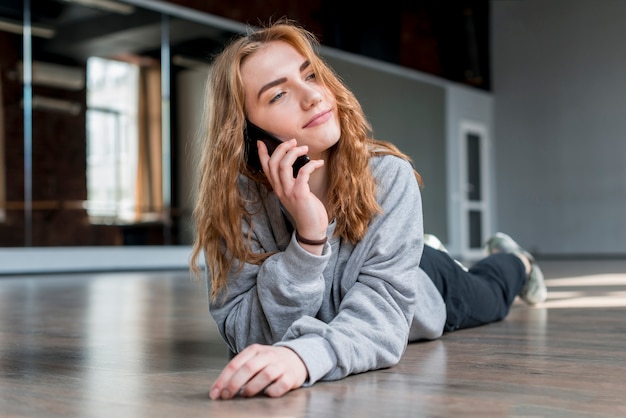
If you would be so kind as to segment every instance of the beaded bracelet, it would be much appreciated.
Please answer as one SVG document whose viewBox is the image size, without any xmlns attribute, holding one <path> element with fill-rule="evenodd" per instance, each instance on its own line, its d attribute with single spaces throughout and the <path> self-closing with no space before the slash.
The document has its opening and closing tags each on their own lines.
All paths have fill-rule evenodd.
<svg viewBox="0 0 626 418">
<path fill-rule="evenodd" d="M 305 238 L 300 235 L 296 229 L 295 236 L 296 234 L 296 240 L 303 244 L 312 245 L 323 245 L 327 242 L 328 238 L 324 237 L 323 239 L 317 240 L 313 240 Z"/>
</svg>

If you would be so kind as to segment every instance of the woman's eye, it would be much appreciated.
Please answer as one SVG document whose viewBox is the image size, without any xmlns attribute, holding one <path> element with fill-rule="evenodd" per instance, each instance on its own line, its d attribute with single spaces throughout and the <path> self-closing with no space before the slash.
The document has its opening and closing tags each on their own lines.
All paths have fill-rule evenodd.
<svg viewBox="0 0 626 418">
<path fill-rule="evenodd" d="M 271 98 L 270 103 L 272 103 L 278 100 L 283 97 L 284 93 L 285 92 L 280 92 Z"/>
<path fill-rule="evenodd" d="M 315 73 L 310 73 L 312 74 L 307 75 L 306 79 L 309 80 L 316 79 L 316 77 Z"/>
</svg>

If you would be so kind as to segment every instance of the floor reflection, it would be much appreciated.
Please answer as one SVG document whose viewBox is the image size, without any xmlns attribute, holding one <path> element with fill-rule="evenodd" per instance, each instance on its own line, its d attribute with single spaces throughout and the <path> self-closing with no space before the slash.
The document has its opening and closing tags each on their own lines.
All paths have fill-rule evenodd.
<svg viewBox="0 0 626 418">
<path fill-rule="evenodd" d="M 545 308 L 555 309 L 570 308 L 593 308 L 626 307 L 626 274 L 591 274 L 574 277 L 567 277 L 545 280 L 549 290 L 548 300 L 542 306 Z"/>
<path fill-rule="evenodd" d="M 458 416 L 468 411 L 477 416 L 543 415 L 545 411 L 556 411 L 559 416 L 611 416 L 610 411 L 623 412 L 618 399 L 624 390 L 624 309 L 619 301 L 626 296 L 626 274 L 552 275 L 549 264 L 545 270 L 549 291 L 548 302 L 532 308 L 516 300 L 507 319 L 481 328 L 457 331 L 436 341 L 411 343 L 397 366 L 332 382 L 319 382 L 314 387 L 296 390 L 279 399 L 260 397 L 230 401 L 213 401 L 208 398 L 209 387 L 227 362 L 226 348 L 208 312 L 206 289 L 192 282 L 187 272 L 172 272 L 31 276 L 0 278 L 0 416 L 31 417 L 196 417 L 310 417 L 373 417 Z"/>
</svg>

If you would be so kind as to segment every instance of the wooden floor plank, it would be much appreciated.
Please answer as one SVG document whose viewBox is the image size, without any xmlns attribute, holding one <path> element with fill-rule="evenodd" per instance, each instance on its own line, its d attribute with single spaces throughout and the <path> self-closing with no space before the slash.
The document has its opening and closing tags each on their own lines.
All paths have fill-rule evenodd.
<svg viewBox="0 0 626 418">
<path fill-rule="evenodd" d="M 206 396 L 210 385 L 227 361 L 226 349 L 208 312 L 204 287 L 192 281 L 187 271 L 0 276 L 0 417 L 311 417 L 428 417 L 473 416 L 506 417 L 551 416 L 576 417 L 626 417 L 626 260 L 579 261 L 547 261 L 542 264 L 550 292 L 547 303 L 531 308 L 516 300 L 507 319 L 498 323 L 448 334 L 436 341 L 410 344 L 401 362 L 396 367 L 349 377 L 337 382 L 318 383 L 311 388 L 297 390 L 278 400 L 260 397 L 230 401 L 212 401 Z"/>
</svg>

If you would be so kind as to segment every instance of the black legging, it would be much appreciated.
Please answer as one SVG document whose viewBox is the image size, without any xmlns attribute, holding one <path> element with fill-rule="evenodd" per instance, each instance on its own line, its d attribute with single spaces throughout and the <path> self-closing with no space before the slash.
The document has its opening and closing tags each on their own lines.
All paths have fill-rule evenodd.
<svg viewBox="0 0 626 418">
<path fill-rule="evenodd" d="M 525 266 L 516 255 L 500 253 L 491 255 L 477 262 L 466 272 L 445 252 L 432 248 L 425 244 L 420 266 L 429 276 L 443 297 L 446 305 L 447 317 L 444 332 L 460 329 L 469 328 L 501 320 L 506 317 L 516 296 L 520 292 L 526 281 Z"/>
</svg>

